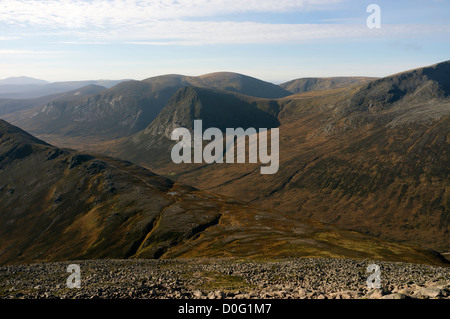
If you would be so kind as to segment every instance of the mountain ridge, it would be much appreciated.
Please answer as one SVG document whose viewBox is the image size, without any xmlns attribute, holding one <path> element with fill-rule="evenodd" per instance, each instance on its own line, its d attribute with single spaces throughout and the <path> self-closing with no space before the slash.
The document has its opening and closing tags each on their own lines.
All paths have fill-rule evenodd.
<svg viewBox="0 0 450 319">
<path fill-rule="evenodd" d="M 0 86 L 3 85 L 42 85 L 49 84 L 50 82 L 43 80 L 30 77 L 23 76 L 20 76 L 16 77 L 9 77 L 4 79 L 0 79 Z"/>
<path fill-rule="evenodd" d="M 182 87 L 187 86 L 202 87 L 226 91 L 262 98 L 278 98 L 290 95 L 291 93 L 271 83 L 246 75 L 232 72 L 215 72 L 197 76 L 189 76 L 174 74 L 158 76 L 145 79 L 142 81 L 149 83 L 158 83 L 161 81 L 164 83 L 171 82 L 175 82 Z"/>
<path fill-rule="evenodd" d="M 157 173 L 198 188 L 245 201 L 270 209 L 274 208 L 297 216 L 335 223 L 340 226 L 371 234 L 384 239 L 407 243 L 416 243 L 439 250 L 448 251 L 450 240 L 449 171 L 450 83 L 450 60 L 436 64 L 399 73 L 383 78 L 342 88 L 305 92 L 272 99 L 254 97 L 208 88 L 166 86 L 168 82 L 180 84 L 184 76 L 174 75 L 152 78 L 153 83 L 139 82 L 136 86 L 149 90 L 170 103 L 160 104 L 162 110 L 149 125 L 141 124 L 143 129 L 123 139 L 97 146 L 97 150 L 138 163 Z M 211 109 L 216 113 L 237 105 L 246 105 L 253 112 L 264 112 L 269 118 L 277 120 L 280 131 L 280 171 L 272 177 L 261 176 L 254 164 L 236 165 L 203 164 L 175 165 L 170 160 L 170 147 L 173 143 L 167 136 L 176 125 L 191 127 L 189 123 L 205 114 L 197 111 L 206 109 L 202 102 L 210 97 L 214 104 Z M 220 117 L 210 117 L 210 125 L 222 127 L 239 125 L 238 121 L 220 121 Z M 119 86 L 126 94 L 128 85 L 135 86 L 133 81 Z M 247 121 L 248 125 L 259 127 L 258 121 Z M 167 89 L 153 91 L 154 87 Z M 86 136 L 92 136 L 92 128 Z"/>
<path fill-rule="evenodd" d="M 280 168 L 277 174 L 269 177 L 260 175 L 256 165 L 196 164 L 174 164 L 169 161 L 155 161 L 155 154 L 167 153 L 167 141 L 163 142 L 156 148 L 134 148 L 131 142 L 123 148 L 121 155 L 149 168 L 158 173 L 211 192 L 248 201 L 261 206 L 333 223 L 399 242 L 415 242 L 444 251 L 450 250 L 450 200 L 448 191 L 450 159 L 450 133 L 449 60 L 435 65 L 407 71 L 384 78 L 338 90 L 328 90 L 318 94 L 286 97 L 275 101 L 279 111 L 277 117 L 280 123 Z M 109 151 L 115 152 L 114 145 Z"/>
<path fill-rule="evenodd" d="M 371 77 L 308 77 L 306 78 L 300 78 L 296 79 L 280 84 L 280 86 L 293 94 L 295 94 L 313 91 L 323 91 L 333 89 L 337 89 L 353 85 L 357 85 L 372 81 L 377 78 Z"/>
<path fill-rule="evenodd" d="M 150 161 L 165 162 L 170 160 L 170 149 L 176 142 L 171 140 L 172 131 L 176 128 L 181 127 L 187 128 L 193 135 L 193 124 L 195 119 L 201 119 L 204 129 L 211 127 L 217 128 L 224 131 L 228 128 L 241 128 L 245 130 L 249 128 L 275 128 L 280 124 L 277 118 L 280 107 L 275 100 L 252 98 L 234 93 L 207 88 L 193 87 L 184 87 L 176 92 L 169 100 L 167 104 L 153 121 L 142 131 L 116 142 L 111 148 L 118 152 L 114 154 L 139 162 L 144 157 Z M 153 147 L 157 149 L 157 151 L 152 151 Z"/>
<path fill-rule="evenodd" d="M 197 77 L 193 77 L 177 75 L 166 75 L 149 78 L 142 81 L 124 81 L 96 95 L 84 97 L 79 100 L 51 101 L 46 105 L 38 107 L 30 112 L 36 115 L 31 117 L 27 114 L 15 116 L 13 123 L 35 134 L 57 134 L 69 136 L 85 136 L 94 135 L 113 139 L 132 135 L 146 128 L 157 116 L 172 96 L 180 89 L 187 86 L 197 86 L 245 95 L 254 94 L 262 98 L 288 96 L 290 93 L 273 84 L 236 73 L 220 72 Z"/>
<path fill-rule="evenodd" d="M 59 94 L 76 90 L 89 85 L 97 85 L 109 88 L 125 80 L 88 80 L 86 81 L 77 81 L 55 82 L 50 82 L 38 85 L 36 84 L 10 85 L 0 85 L 0 98 L 11 99 L 29 99 L 38 98 L 50 95 Z"/>
</svg>

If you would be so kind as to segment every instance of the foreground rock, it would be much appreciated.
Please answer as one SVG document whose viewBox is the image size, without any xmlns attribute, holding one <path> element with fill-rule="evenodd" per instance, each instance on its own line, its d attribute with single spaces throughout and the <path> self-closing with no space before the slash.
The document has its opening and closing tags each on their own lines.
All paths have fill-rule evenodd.
<svg viewBox="0 0 450 319">
<path fill-rule="evenodd" d="M 95 260 L 10 266 L 0 267 L 0 298 L 75 298 L 79 299 L 102 298 L 131 298 L 220 299 L 224 298 L 243 299 L 261 298 L 266 299 L 292 298 L 299 299 L 398 299 L 413 298 L 450 299 L 450 268 L 402 263 L 395 263 L 333 259 L 308 259 L 304 258 L 270 262 L 235 261 L 211 259 L 194 260 Z M 367 278 L 372 274 L 366 272 L 367 266 L 372 263 L 379 265 L 381 274 L 381 285 L 379 289 L 367 288 Z M 69 264 L 80 264 L 81 288 L 67 288 L 67 280 L 70 275 L 66 270 Z"/>
</svg>

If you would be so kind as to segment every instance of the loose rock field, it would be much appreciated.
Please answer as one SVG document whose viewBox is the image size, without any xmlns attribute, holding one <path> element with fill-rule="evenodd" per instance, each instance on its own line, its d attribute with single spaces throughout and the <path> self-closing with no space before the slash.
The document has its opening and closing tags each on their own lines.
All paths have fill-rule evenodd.
<svg viewBox="0 0 450 319">
<path fill-rule="evenodd" d="M 450 299 L 450 267 L 438 267 L 423 265 L 374 261 L 362 261 L 343 259 L 310 259 L 306 258 L 264 262 L 236 261 L 219 259 L 185 260 L 92 260 L 10 266 L 0 267 L 0 298 L 7 299 L 13 298 L 38 299 L 44 298 L 83 299 L 101 298 L 112 299 L 120 298 L 135 299 L 159 298 L 170 299 L 278 299 L 283 298 L 306 299 L 398 299 L 413 298 Z M 69 264 L 80 264 L 81 288 L 67 288 L 67 280 L 70 275 L 66 270 Z M 367 272 L 367 266 L 374 263 L 380 267 L 381 288 L 377 289 L 367 287 L 367 278 L 373 273 Z"/>
</svg>

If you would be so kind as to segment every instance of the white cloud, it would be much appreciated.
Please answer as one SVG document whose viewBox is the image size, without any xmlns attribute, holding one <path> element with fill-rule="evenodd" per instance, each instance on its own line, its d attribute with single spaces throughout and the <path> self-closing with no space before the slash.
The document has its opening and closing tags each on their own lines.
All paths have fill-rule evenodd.
<svg viewBox="0 0 450 319">
<path fill-rule="evenodd" d="M 86 43 L 98 41 L 124 42 L 130 44 L 153 45 L 191 45 L 214 44 L 254 44 L 301 43 L 307 41 L 329 39 L 363 39 L 367 40 L 383 38 L 392 39 L 399 37 L 405 39 L 409 38 L 415 39 L 427 36 L 437 36 L 450 34 L 450 25 L 445 26 L 435 25 L 385 25 L 379 29 L 370 29 L 364 24 L 274 24 L 250 22 L 213 22 L 185 21 L 178 20 L 174 21 L 161 21 L 120 29 L 100 31 L 98 30 L 82 32 L 77 32 L 76 36 L 86 39 Z M 71 36 L 70 31 L 66 36 Z"/>
<path fill-rule="evenodd" d="M 0 36 L 0 41 L 5 41 L 10 40 L 19 39 L 22 37 L 14 36 Z"/>
<path fill-rule="evenodd" d="M 58 55 L 63 54 L 69 53 L 69 51 L 61 51 L 33 50 L 10 49 L 9 49 L 0 49 L 0 56 L 8 56 L 15 57 L 19 56 L 32 57 L 44 57 L 46 58 Z"/>
<path fill-rule="evenodd" d="M 98 41 L 60 41 L 57 43 L 64 44 L 82 45 L 105 45 L 110 44 L 110 42 Z"/>
<path fill-rule="evenodd" d="M 177 19 L 189 17 L 199 17 L 246 12 L 283 12 L 318 9 L 347 0 L 244 0 L 153 0 L 149 1 L 129 0 L 97 0 L 93 1 L 63 0 L 1 0 L 0 5 L 0 21 L 12 24 L 50 26 L 55 27 L 82 28 L 97 27 L 101 28 L 114 26 L 137 25 L 151 21 L 170 19 Z"/>
<path fill-rule="evenodd" d="M 364 23 L 355 24 L 280 24 L 227 21 L 223 22 L 211 21 L 192 21 L 196 17 L 205 17 L 242 12 L 285 12 L 323 9 L 347 0 L 171 0 L 153 0 L 149 1 L 131 0 L 9 0 L 0 0 L 0 23 L 24 26 L 28 26 L 29 33 L 21 33 L 21 35 L 38 38 L 44 35 L 52 38 L 55 42 L 69 44 L 99 44 L 117 42 L 147 45 L 191 45 L 223 43 L 228 44 L 263 43 L 296 43 L 304 41 L 327 39 L 353 39 L 386 37 L 390 38 L 399 36 L 403 38 L 433 35 L 449 35 L 450 25 L 382 25 L 381 29 L 368 29 Z M 7 40 L 13 37 L 2 37 Z"/>
</svg>

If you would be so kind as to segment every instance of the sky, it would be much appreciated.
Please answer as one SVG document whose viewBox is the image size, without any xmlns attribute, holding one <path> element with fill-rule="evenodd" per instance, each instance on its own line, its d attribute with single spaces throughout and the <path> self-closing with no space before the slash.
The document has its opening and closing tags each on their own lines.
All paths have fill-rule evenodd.
<svg viewBox="0 0 450 319">
<path fill-rule="evenodd" d="M 225 71 L 241 73 L 274 83 L 280 83 L 303 77 L 352 76 L 373 76 L 380 77 L 450 59 L 450 0 L 369 0 L 106 0 L 0 0 L 0 79 L 18 76 L 27 76 L 51 81 L 141 79 L 164 74 L 179 74 L 195 76 L 215 72 Z M 379 20 L 373 20 L 375 11 L 367 11 L 369 4 L 376 4 L 380 10 Z M 380 21 L 379 28 L 371 28 L 369 22 Z"/>
</svg>

